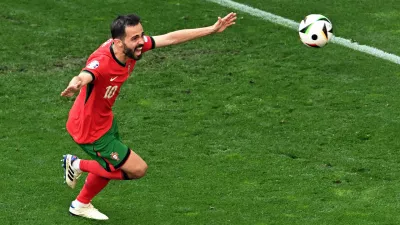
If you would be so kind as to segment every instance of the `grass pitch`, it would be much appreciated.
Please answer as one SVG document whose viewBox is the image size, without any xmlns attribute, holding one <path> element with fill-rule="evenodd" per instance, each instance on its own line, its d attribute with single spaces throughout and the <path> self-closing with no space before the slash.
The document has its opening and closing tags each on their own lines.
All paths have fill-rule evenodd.
<svg viewBox="0 0 400 225">
<path fill-rule="evenodd" d="M 236 25 L 223 33 L 177 46 L 154 50 L 145 54 L 124 86 L 114 108 L 123 140 L 149 163 L 147 177 L 137 181 L 113 181 L 92 203 L 111 219 L 103 224 L 302 224 L 397 224 L 400 219 L 398 151 L 400 126 L 399 75 L 398 65 L 335 45 L 329 45 L 321 49 L 307 48 L 300 43 L 296 32 L 237 11 L 239 17 Z M 0 58 L 0 147 L 2 153 L 0 171 L 0 224 L 97 224 L 98 222 L 68 216 L 68 208 L 83 183 L 81 179 L 77 190 L 70 190 L 62 181 L 61 157 L 65 152 L 88 158 L 71 139 L 65 129 L 66 118 L 73 100 L 58 96 L 72 77 L 79 72 L 90 53 L 109 37 L 109 23 L 119 14 L 135 12 L 142 17 L 145 32 L 151 36 L 175 30 L 210 25 L 231 10 L 206 1 L 146 1 L 138 2 L 120 1 L 84 2 L 42 0 L 32 1 L 6 1 L 0 2 L 0 38 L 2 42 Z M 292 0 L 240 0 L 245 4 L 297 21 L 312 13 L 324 13 L 333 23 L 336 34 L 398 55 L 399 9 L 397 1 L 385 1 L 384 5 L 371 0 L 359 2 L 338 0 L 333 3 Z"/>
</svg>

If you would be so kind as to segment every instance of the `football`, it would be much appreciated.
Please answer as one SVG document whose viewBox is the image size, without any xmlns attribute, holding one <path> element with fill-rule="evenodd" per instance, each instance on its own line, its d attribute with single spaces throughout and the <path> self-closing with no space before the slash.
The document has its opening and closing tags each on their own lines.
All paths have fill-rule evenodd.
<svg viewBox="0 0 400 225">
<path fill-rule="evenodd" d="M 331 21 L 326 17 L 322 15 L 318 14 L 312 14 L 305 17 L 300 23 L 298 31 L 299 31 L 300 40 L 306 45 L 310 47 L 314 47 L 319 48 L 325 46 L 333 36 L 333 27 Z"/>
</svg>

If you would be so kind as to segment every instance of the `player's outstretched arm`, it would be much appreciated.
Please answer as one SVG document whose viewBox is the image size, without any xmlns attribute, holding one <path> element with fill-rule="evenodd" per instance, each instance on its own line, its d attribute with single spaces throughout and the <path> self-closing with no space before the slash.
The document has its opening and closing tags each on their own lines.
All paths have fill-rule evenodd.
<svg viewBox="0 0 400 225">
<path fill-rule="evenodd" d="M 73 77 L 69 83 L 68 87 L 63 91 L 61 92 L 61 96 L 67 97 L 71 97 L 77 92 L 84 86 L 89 83 L 92 82 L 93 79 L 91 74 L 87 72 L 83 71 L 77 76 Z"/>
<path fill-rule="evenodd" d="M 219 17 L 217 21 L 214 25 L 206 27 L 192 29 L 188 29 L 180 30 L 157 36 L 153 36 L 155 43 L 156 47 L 163 47 L 178 44 L 198 38 L 209 35 L 214 33 L 218 33 L 224 31 L 228 27 L 235 24 L 236 17 L 236 13 L 231 12 L 223 18 Z"/>
</svg>

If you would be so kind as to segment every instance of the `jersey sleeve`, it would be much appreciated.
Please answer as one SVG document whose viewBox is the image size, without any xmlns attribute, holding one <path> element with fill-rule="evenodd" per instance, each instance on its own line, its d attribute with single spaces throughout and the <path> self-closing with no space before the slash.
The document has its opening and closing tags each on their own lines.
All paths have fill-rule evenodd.
<svg viewBox="0 0 400 225">
<path fill-rule="evenodd" d="M 142 51 L 143 53 L 147 51 L 151 50 L 155 48 L 155 43 L 154 39 L 150 36 L 144 36 L 144 45 Z"/>
<path fill-rule="evenodd" d="M 99 57 L 88 58 L 90 59 L 86 62 L 86 66 L 80 71 L 84 71 L 89 73 L 92 75 L 93 81 L 97 79 L 101 76 L 102 72 L 107 66 L 107 57 L 101 56 L 97 56 Z"/>
</svg>

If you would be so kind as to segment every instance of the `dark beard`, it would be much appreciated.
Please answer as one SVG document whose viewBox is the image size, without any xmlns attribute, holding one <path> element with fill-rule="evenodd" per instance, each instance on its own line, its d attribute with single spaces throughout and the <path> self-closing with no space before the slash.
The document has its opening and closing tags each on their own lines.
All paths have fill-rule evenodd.
<svg viewBox="0 0 400 225">
<path fill-rule="evenodd" d="M 139 61 L 142 57 L 142 55 L 136 56 L 134 55 L 134 51 L 138 48 L 143 46 L 144 45 L 139 45 L 134 49 L 133 50 L 129 48 L 124 44 L 124 51 L 123 51 L 126 56 L 137 61 L 138 59 Z"/>
</svg>

